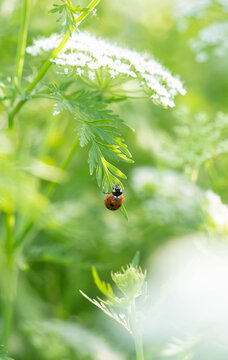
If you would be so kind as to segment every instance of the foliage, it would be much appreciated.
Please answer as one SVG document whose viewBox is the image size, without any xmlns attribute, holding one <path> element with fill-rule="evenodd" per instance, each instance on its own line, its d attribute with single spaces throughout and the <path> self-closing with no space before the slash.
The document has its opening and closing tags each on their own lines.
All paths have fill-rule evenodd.
<svg viewBox="0 0 228 360">
<path fill-rule="evenodd" d="M 140 298 L 141 306 L 146 301 L 147 293 L 147 286 L 145 281 L 146 273 L 142 271 L 140 267 L 135 267 L 131 264 L 119 272 L 112 272 L 111 277 L 120 292 L 120 296 L 115 294 L 110 284 L 100 280 L 99 276 L 95 268 L 92 269 L 93 277 L 96 285 L 102 294 L 106 296 L 107 300 L 98 299 L 98 300 L 93 299 L 93 300 L 81 291 L 82 295 L 100 309 L 107 315 L 122 325 L 134 336 L 134 332 L 140 327 L 139 311 L 136 311 L 135 304 L 136 299 Z"/>
<path fill-rule="evenodd" d="M 192 50 L 196 55 L 196 60 L 199 62 L 204 62 L 209 60 L 211 54 L 223 58 L 227 52 L 226 33 L 227 35 L 227 20 L 228 6 L 226 0 L 213 0 L 193 1 L 190 3 L 185 0 L 175 0 L 175 8 L 176 12 L 175 15 L 178 21 L 180 31 L 182 31 L 187 29 L 190 19 L 207 18 L 203 28 L 201 28 L 197 35 L 191 38 L 189 43 Z M 213 17 L 207 16 L 211 12 L 215 13 Z"/>
<path fill-rule="evenodd" d="M 122 89 L 124 84 L 133 80 L 135 89 L 134 94 L 135 99 L 142 97 L 140 91 L 156 104 L 159 104 L 166 108 L 171 107 L 175 107 L 175 96 L 179 94 L 185 95 L 186 91 L 182 83 L 178 77 L 174 77 L 170 72 L 150 55 L 137 52 L 102 39 L 96 38 L 94 35 L 84 32 L 74 33 L 67 43 L 63 51 L 58 54 L 55 58 L 51 59 L 60 69 L 64 69 L 64 75 L 68 77 L 68 73 L 82 79 L 91 87 L 95 87 L 99 88 L 103 96 L 108 92 L 111 100 L 116 101 L 125 100 L 131 95 Z M 57 46 L 60 39 L 58 34 L 53 34 L 48 38 L 43 38 L 35 40 L 33 45 L 27 48 L 27 52 L 34 56 L 49 51 Z"/>
<path fill-rule="evenodd" d="M 57 1 L 51 11 L 49 2 L 32 1 L 26 53 L 20 85 L 16 85 L 15 53 L 24 4 L 31 1 L 1 0 L 0 5 L 0 47 L 1 51 L 0 100 L 0 300 L 1 345 L 0 359 L 49 360 L 135 359 L 132 336 L 136 344 L 137 357 L 141 360 L 140 341 L 143 336 L 145 359 L 201 359 L 220 360 L 227 359 L 227 270 L 228 196 L 227 177 L 228 71 L 226 55 L 227 0 L 178 1 L 181 7 L 174 7 L 178 0 L 132 0 L 100 1 L 96 17 L 86 17 L 93 10 L 87 1 Z M 104 205 L 104 192 L 110 191 L 112 183 L 124 184 L 124 199 L 128 212 L 128 223 L 118 212 L 109 212 Z M 147 274 L 140 269 L 138 254 L 129 266 L 122 268 L 139 249 L 141 256 L 140 263 Z M 198 252 L 191 255 L 188 244 L 194 245 Z M 199 325 L 196 309 L 203 320 Z M 219 252 L 208 248 L 213 245 L 219 248 Z M 58 54 L 56 48 L 65 45 Z M 97 287 L 101 294 L 95 298 Z M 88 301 L 78 292 L 83 291 Z M 167 283 L 169 275 L 174 282 Z M 173 256 L 170 246 L 176 249 Z M 170 262 L 175 270 L 170 272 Z M 168 253 L 164 261 L 163 252 Z M 89 273 L 93 265 L 93 276 Z M 110 319 L 103 317 L 103 311 Z"/>
<path fill-rule="evenodd" d="M 70 35 L 72 34 L 72 28 L 76 29 L 77 27 L 77 20 L 76 16 L 82 12 L 85 11 L 89 11 L 89 9 L 88 8 L 84 8 L 79 5 L 73 6 L 70 0 L 59 0 L 63 3 L 61 4 L 53 4 L 53 9 L 48 12 L 51 13 L 59 13 L 59 17 L 56 21 L 62 25 L 63 27 L 63 32 L 66 33 L 69 31 Z"/>
<path fill-rule="evenodd" d="M 179 165 L 183 166 L 190 175 L 196 169 L 198 169 L 207 162 L 212 161 L 216 158 L 228 152 L 228 143 L 226 135 L 228 128 L 228 118 L 227 114 L 220 113 L 216 114 L 215 118 L 210 121 L 205 113 L 199 113 L 192 119 L 189 118 L 189 114 L 185 112 L 177 114 L 182 121 L 175 128 L 177 138 L 174 145 L 170 150 L 171 152 L 173 148 L 175 152 L 175 162 Z"/>
<path fill-rule="evenodd" d="M 63 110 L 67 110 L 72 113 L 76 121 L 81 124 L 75 129 L 79 137 L 80 145 L 82 148 L 90 143 L 90 148 L 88 158 L 89 168 L 91 176 L 95 170 L 98 186 L 102 186 L 104 193 L 111 189 L 113 184 L 121 184 L 123 186 L 119 179 L 120 178 L 126 179 L 126 175 L 121 172 L 116 166 L 107 161 L 105 157 L 109 158 L 113 161 L 124 161 L 128 163 L 132 163 L 131 154 L 128 149 L 126 144 L 124 143 L 124 139 L 120 137 L 119 128 L 123 128 L 127 126 L 122 121 L 107 108 L 107 105 L 99 100 L 99 94 L 95 91 L 85 91 L 81 90 L 68 94 L 64 94 L 55 84 L 50 87 L 50 94 L 48 97 L 54 100 L 55 104 L 55 112 L 58 113 Z"/>
<path fill-rule="evenodd" d="M 4 347 L 2 346 L 0 346 L 0 360 L 14 360 L 10 357 L 9 356 L 8 354 L 5 350 L 4 352 Z"/>
</svg>

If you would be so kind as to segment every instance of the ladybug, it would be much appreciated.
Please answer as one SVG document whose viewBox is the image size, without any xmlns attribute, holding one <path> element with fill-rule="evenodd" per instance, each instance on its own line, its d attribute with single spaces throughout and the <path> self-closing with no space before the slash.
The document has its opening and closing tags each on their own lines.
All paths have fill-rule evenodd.
<svg viewBox="0 0 228 360">
<path fill-rule="evenodd" d="M 122 189 L 119 185 L 115 185 L 113 188 L 113 189 L 112 193 L 109 193 L 106 197 L 104 201 L 107 208 L 112 211 L 118 210 L 121 206 L 123 202 L 124 197 L 123 197 L 122 193 Z"/>
</svg>

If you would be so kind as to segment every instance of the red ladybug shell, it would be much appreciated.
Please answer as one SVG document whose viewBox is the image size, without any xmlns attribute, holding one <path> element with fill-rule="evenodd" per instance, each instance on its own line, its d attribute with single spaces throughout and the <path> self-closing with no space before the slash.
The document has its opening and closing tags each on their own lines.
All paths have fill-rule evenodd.
<svg viewBox="0 0 228 360">
<path fill-rule="evenodd" d="M 122 196 L 124 195 L 116 196 L 115 196 L 111 193 L 107 195 L 104 202 L 105 202 L 105 206 L 110 210 L 113 211 L 118 210 L 121 206 L 123 202 L 124 197 Z"/>
</svg>

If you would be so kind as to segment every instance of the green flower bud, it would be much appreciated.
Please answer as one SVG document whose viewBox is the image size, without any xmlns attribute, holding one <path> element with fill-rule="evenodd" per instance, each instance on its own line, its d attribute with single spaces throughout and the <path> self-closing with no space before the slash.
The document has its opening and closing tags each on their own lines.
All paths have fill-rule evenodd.
<svg viewBox="0 0 228 360">
<path fill-rule="evenodd" d="M 139 267 L 134 267 L 132 264 L 128 265 L 126 269 L 124 268 L 123 267 L 121 272 L 112 273 L 111 275 L 114 282 L 124 295 L 131 299 L 133 299 L 141 295 L 142 295 L 144 282 L 145 282 L 146 272 L 143 272 L 141 268 Z"/>
</svg>

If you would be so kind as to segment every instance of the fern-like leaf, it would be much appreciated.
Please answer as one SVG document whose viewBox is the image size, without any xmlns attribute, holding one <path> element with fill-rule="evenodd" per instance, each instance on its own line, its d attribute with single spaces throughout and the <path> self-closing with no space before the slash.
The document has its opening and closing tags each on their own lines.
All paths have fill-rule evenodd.
<svg viewBox="0 0 228 360">
<path fill-rule="evenodd" d="M 4 350 L 4 348 L 1 344 L 0 347 L 0 360 L 13 360 L 10 356 L 9 358 L 8 352 Z"/>
<path fill-rule="evenodd" d="M 99 97 L 96 91 L 77 91 L 67 94 L 67 86 L 63 89 L 54 84 L 49 87 L 49 93 L 45 96 L 55 101 L 55 111 L 67 110 L 72 113 L 76 121 L 80 124 L 76 129 L 79 139 L 81 147 L 87 146 L 89 143 L 90 147 L 88 156 L 89 170 L 91 175 L 95 172 L 98 186 L 102 186 L 104 191 L 110 190 L 115 183 L 123 186 L 120 179 L 126 179 L 126 175 L 115 165 L 111 161 L 123 161 L 129 163 L 133 162 L 131 154 L 120 133 L 120 128 L 128 128 L 121 119 L 108 109 L 107 104 L 101 102 Z"/>
<path fill-rule="evenodd" d="M 48 12 L 51 13 L 58 13 L 59 17 L 56 21 L 56 22 L 61 23 L 64 29 L 65 34 L 66 32 L 67 34 L 68 30 L 71 36 L 71 32 L 72 26 L 75 30 L 76 29 L 77 25 L 77 20 L 76 16 L 82 12 L 83 11 L 89 11 L 89 9 L 88 8 L 84 8 L 79 5 L 75 6 L 72 5 L 70 1 L 62 0 L 60 0 L 62 4 L 53 4 L 53 8 Z"/>
</svg>

